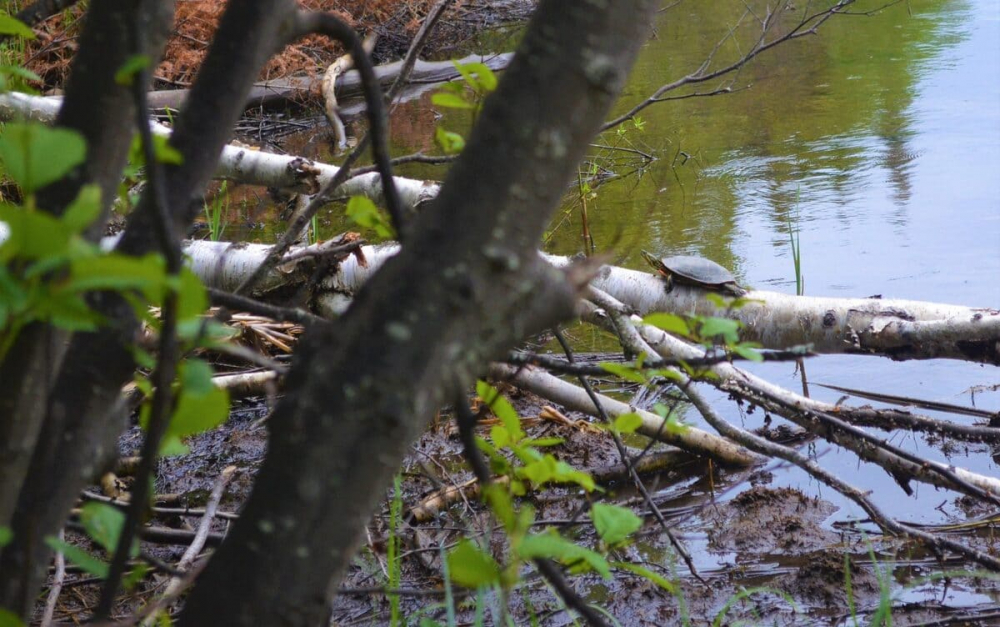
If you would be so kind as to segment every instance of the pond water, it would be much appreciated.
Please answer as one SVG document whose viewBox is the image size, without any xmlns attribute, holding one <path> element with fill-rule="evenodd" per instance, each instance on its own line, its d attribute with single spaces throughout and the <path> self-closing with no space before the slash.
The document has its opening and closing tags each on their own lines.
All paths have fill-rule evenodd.
<svg viewBox="0 0 1000 627">
<path fill-rule="evenodd" d="M 1000 6 L 995 0 L 905 3 L 872 16 L 845 16 L 822 25 L 820 34 L 783 45 L 760 56 L 736 78 L 730 94 L 659 103 L 641 112 L 643 130 L 628 127 L 624 137 L 609 132 L 599 143 L 634 148 L 659 157 L 641 171 L 599 187 L 587 207 L 589 229 L 599 250 L 613 250 L 618 264 L 644 269 L 640 248 L 666 254 L 702 254 L 732 268 L 743 284 L 795 293 L 796 281 L 789 230 L 798 236 L 806 295 L 903 298 L 999 308 L 1000 294 Z M 947 361 L 895 363 L 883 358 L 836 356 L 808 360 L 807 369 L 810 381 L 1000 410 L 997 393 L 971 394 L 971 388 L 1000 383 L 997 369 Z M 618 110 L 625 111 L 661 86 L 691 72 L 740 17 L 744 4 L 682 2 L 665 12 L 636 67 Z M 940 522 L 944 513 L 935 509 L 948 495 L 918 487 L 918 498 L 905 498 L 893 479 L 874 468 L 859 468 L 854 456 L 830 453 L 822 464 L 879 495 L 895 495 L 885 504 L 893 515 L 919 522 Z M 579 203 L 571 198 L 553 227 L 549 249 L 571 255 L 583 249 Z M 982 473 L 997 474 L 991 451 L 980 445 L 949 458 Z M 754 368 L 775 382 L 799 390 L 799 376 L 790 364 Z M 795 469 L 776 472 L 775 484 L 796 486 L 815 493 L 813 482 Z M 740 417 L 728 402 L 715 404 L 749 427 L 758 426 L 761 416 Z M 823 492 L 843 508 L 834 518 L 861 516 L 856 507 Z M 945 456 L 908 438 L 904 443 L 937 460 Z M 719 66 L 736 54 L 735 46 L 723 46 L 716 57 Z M 841 393 L 812 388 L 815 397 L 836 402 Z M 703 93 L 731 84 L 717 81 L 697 87 Z M 600 154 L 621 160 L 629 155 L 605 150 Z M 637 164 L 621 165 L 616 174 L 628 174 Z M 800 12 L 786 16 L 783 25 L 793 24 Z"/>
<path fill-rule="evenodd" d="M 734 93 L 659 103 L 641 112 L 642 129 L 626 123 L 624 134 L 606 133 L 597 144 L 639 150 L 657 158 L 645 164 L 631 152 L 596 148 L 601 163 L 620 178 L 599 186 L 587 204 L 588 225 L 598 251 L 612 251 L 618 265 L 644 269 L 640 248 L 666 254 L 702 254 L 732 268 L 744 285 L 794 293 L 796 289 L 790 231 L 799 238 L 805 295 L 901 298 L 1000 308 L 1000 4 L 994 0 L 937 0 L 899 4 L 874 15 L 842 16 L 823 25 L 818 33 L 764 53 L 734 78 L 696 86 L 702 92 L 730 85 Z M 714 66 L 724 65 L 748 45 L 758 29 L 743 2 L 688 2 L 675 3 L 662 16 L 634 71 L 617 110 L 625 111 L 660 87 L 694 70 L 727 31 L 737 36 L 719 49 Z M 883 358 L 835 356 L 810 359 L 806 366 L 810 381 L 1000 410 L 1000 394 L 973 389 L 1000 383 L 998 369 L 948 361 L 895 363 Z M 873 494 L 890 515 L 918 523 L 942 522 L 957 514 L 954 495 L 915 485 L 916 497 L 908 499 L 888 474 L 820 444 L 821 465 Z M 394 154 L 433 149 L 433 127 L 438 121 L 426 98 L 400 107 L 393 119 Z M 981 445 L 961 447 L 947 455 L 910 436 L 892 440 L 936 460 L 948 460 L 985 474 L 998 474 L 993 450 Z M 578 198 L 569 198 L 550 229 L 547 249 L 564 255 L 584 251 Z M 841 508 L 827 522 L 864 518 L 859 508 L 794 469 L 778 469 L 771 485 L 796 487 L 829 500 Z M 790 364 L 776 364 L 753 368 L 776 383 L 799 390 L 799 376 Z M 750 428 L 759 426 L 762 415 L 740 416 L 731 403 L 716 395 L 716 408 Z M 443 178 L 439 169 L 411 165 L 400 173 L 421 178 Z M 582 348 L 611 348 L 598 337 L 579 334 Z M 841 394 L 813 386 L 814 397 L 835 402 Z M 450 114 L 441 123 L 456 130 L 469 121 Z M 801 14 L 802 6 L 782 18 L 781 28 L 789 28 Z M 718 554 L 698 567 L 709 569 L 721 563 Z M 307 145 L 285 148 L 309 153 Z"/>
</svg>

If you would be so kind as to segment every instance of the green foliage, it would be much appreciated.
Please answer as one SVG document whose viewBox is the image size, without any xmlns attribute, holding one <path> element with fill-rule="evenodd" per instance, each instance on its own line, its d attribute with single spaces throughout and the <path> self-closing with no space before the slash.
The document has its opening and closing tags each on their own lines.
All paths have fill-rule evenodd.
<svg viewBox="0 0 1000 627">
<path fill-rule="evenodd" d="M 152 59 L 147 55 L 140 55 L 130 56 L 122 66 L 115 72 L 115 82 L 120 85 L 125 86 L 132 86 L 135 76 L 152 65 Z"/>
<path fill-rule="evenodd" d="M 114 552 L 117 546 L 126 515 L 118 509 L 108 504 L 96 502 L 87 502 L 81 510 L 80 520 L 91 539 L 103 548 L 110 554 Z M 135 544 L 130 551 L 132 556 L 138 553 L 138 544 Z"/>
<path fill-rule="evenodd" d="M 8 610 L 0 608 L 0 627 L 23 627 L 23 623 L 18 616 Z"/>
<path fill-rule="evenodd" d="M 465 139 L 461 134 L 445 130 L 441 127 L 437 127 L 435 131 L 435 141 L 444 153 L 448 155 L 460 153 L 465 147 Z"/>
<path fill-rule="evenodd" d="M 553 529 L 549 529 L 546 533 L 528 535 L 517 544 L 516 549 L 518 556 L 524 559 L 542 558 L 555 560 L 568 567 L 570 571 L 577 574 L 589 572 L 595 572 L 605 579 L 611 579 L 611 570 L 610 565 L 603 555 L 594 551 L 581 546 L 565 538 Z"/>
<path fill-rule="evenodd" d="M 642 519 L 629 509 L 611 504 L 595 503 L 591 509 L 591 518 L 600 538 L 609 546 L 613 546 L 622 542 L 641 528 L 643 523 Z"/>
<path fill-rule="evenodd" d="M 384 239 L 391 239 L 395 237 L 395 232 L 390 222 L 386 219 L 375 205 L 369 198 L 362 196 L 354 196 L 349 199 L 345 214 L 350 221 L 362 228 L 374 230 L 377 236 Z"/>
<path fill-rule="evenodd" d="M 13 65 L 0 65 L 0 93 L 11 91 L 20 91 L 33 94 L 38 93 L 34 90 L 27 86 L 29 82 L 40 82 L 43 80 L 38 75 L 31 71 L 19 66 Z"/>
<path fill-rule="evenodd" d="M 480 549 L 473 543 L 466 539 L 462 539 L 455 548 L 450 551 L 447 556 L 447 566 L 451 581 L 459 585 L 469 588 L 478 588 L 484 586 L 488 586 L 501 581 L 501 568 L 494 558 Z"/>
<path fill-rule="evenodd" d="M 13 533 L 9 528 L 4 526 L 0 526 L 0 548 L 6 545 L 11 541 L 13 537 Z"/>
<path fill-rule="evenodd" d="M 720 346 L 726 350 L 745 359 L 757 362 L 763 361 L 763 357 L 759 352 L 760 344 L 753 342 L 740 342 L 739 333 L 744 325 L 741 321 L 725 317 L 692 315 L 682 316 L 670 313 L 659 312 L 644 316 L 643 322 L 671 334 L 685 338 L 708 347 Z M 726 310 L 736 309 L 750 302 L 747 298 L 728 299 L 719 294 L 710 293 L 705 296 L 717 307 Z M 689 374 L 695 375 L 694 371 L 689 368 Z"/>
<path fill-rule="evenodd" d="M 46 538 L 46 543 L 52 550 L 63 553 L 66 558 L 91 575 L 101 578 L 107 578 L 109 567 L 108 563 L 94 556 L 88 552 L 78 547 L 52 536 Z"/>
<path fill-rule="evenodd" d="M 388 552 L 387 558 L 388 564 L 388 586 L 392 589 L 398 588 L 401 578 L 400 541 L 398 530 L 401 519 L 402 505 L 402 497 L 401 478 L 399 474 L 394 477 L 393 488 L 393 498 L 390 505 L 390 518 Z M 399 594 L 388 594 L 390 605 L 390 624 L 394 627 L 399 626 L 401 618 Z"/>
<path fill-rule="evenodd" d="M 481 62 L 459 63 L 452 61 L 463 80 L 444 83 L 430 99 L 434 105 L 442 108 L 472 113 L 473 119 L 478 115 L 485 97 L 496 89 L 497 79 L 492 70 Z M 435 141 L 444 154 L 457 154 L 465 147 L 465 139 L 461 134 L 438 127 L 435 132 Z"/>
<path fill-rule="evenodd" d="M 612 431 L 618 434 L 626 434 L 635 432 L 642 425 L 643 421 L 642 417 L 638 413 L 632 412 L 617 415 L 612 423 Z"/>
<path fill-rule="evenodd" d="M 168 427 L 163 437 L 159 453 L 163 456 L 184 455 L 189 450 L 182 442 L 182 438 L 215 428 L 227 420 L 229 409 L 229 393 L 211 384 L 213 372 L 208 363 L 196 358 L 189 358 L 180 364 L 178 370 L 177 397 Z M 145 429 L 151 408 L 147 399 L 140 411 L 140 423 Z"/>
<path fill-rule="evenodd" d="M 500 423 L 492 427 L 489 439 L 477 438 L 478 447 L 488 456 L 493 471 L 508 478 L 507 482 L 494 482 L 483 488 L 481 495 L 505 531 L 510 546 L 509 561 L 505 566 L 468 540 L 463 540 L 448 555 L 446 567 L 450 580 L 462 586 L 478 588 L 498 586 L 505 591 L 518 580 L 522 562 L 538 559 L 549 559 L 561 563 L 573 573 L 593 572 L 609 579 L 611 575 L 611 565 L 603 554 L 564 537 L 553 527 L 539 533 L 531 533 L 535 519 L 534 509 L 529 505 L 517 506 L 514 498 L 525 494 L 528 486 L 538 489 L 550 483 L 575 484 L 590 492 L 598 489 L 591 477 L 552 455 L 540 451 L 538 447 L 558 442 L 528 437 L 514 408 L 507 399 L 488 383 L 479 380 L 476 390 L 484 405 L 493 411 Z M 595 504 L 590 513 L 600 539 L 602 550 L 609 550 L 621 544 L 642 525 L 642 519 L 626 508 L 607 504 Z M 633 429 L 636 416 L 623 417 L 618 423 L 623 431 Z"/>
<path fill-rule="evenodd" d="M 5 12 L 0 13 L 0 35 L 10 35 L 27 39 L 34 39 L 36 36 L 30 27 Z"/>
<path fill-rule="evenodd" d="M 204 211 L 209 229 L 209 233 L 211 241 L 219 241 L 227 225 L 224 217 L 228 214 L 230 202 L 227 190 L 228 181 L 224 181 L 221 185 L 218 193 L 213 199 L 211 203 L 204 203 Z"/>
<path fill-rule="evenodd" d="M 0 157 L 4 164 L 4 173 L 16 182 L 28 196 L 46 185 L 58 180 L 75 167 L 83 162 L 86 155 L 86 142 L 80 134 L 71 130 L 59 128 L 50 128 L 36 122 L 17 123 L 6 123 L 3 134 L 0 138 Z"/>
</svg>

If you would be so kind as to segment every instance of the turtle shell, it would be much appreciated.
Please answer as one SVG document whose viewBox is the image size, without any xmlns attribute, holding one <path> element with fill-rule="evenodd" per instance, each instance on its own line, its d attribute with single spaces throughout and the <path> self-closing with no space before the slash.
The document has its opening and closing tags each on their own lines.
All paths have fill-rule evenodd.
<svg viewBox="0 0 1000 627">
<path fill-rule="evenodd" d="M 660 259 L 664 268 L 678 280 L 708 286 L 719 286 L 736 282 L 735 278 L 731 272 L 716 262 L 697 256 L 673 256 Z"/>
<path fill-rule="evenodd" d="M 701 257 L 684 255 L 667 257 L 658 260 L 643 250 L 644 255 L 668 280 L 668 284 L 673 281 L 696 286 L 706 289 L 725 292 L 741 297 L 746 291 L 737 284 L 733 275 L 730 271 L 717 263 Z"/>
</svg>

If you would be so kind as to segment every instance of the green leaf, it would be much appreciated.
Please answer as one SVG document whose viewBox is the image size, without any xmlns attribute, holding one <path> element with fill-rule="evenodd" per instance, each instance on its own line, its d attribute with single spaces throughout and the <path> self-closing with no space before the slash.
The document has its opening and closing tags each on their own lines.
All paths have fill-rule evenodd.
<svg viewBox="0 0 1000 627">
<path fill-rule="evenodd" d="M 163 260 L 161 256 L 152 254 L 139 258 L 114 253 L 90 259 L 73 261 L 71 265 L 70 279 L 65 288 L 75 291 L 106 290 L 120 291 L 134 289 L 140 290 L 151 304 L 158 304 L 161 299 L 166 280 Z"/>
<path fill-rule="evenodd" d="M 111 554 L 115 551 L 119 540 L 121 530 L 125 520 L 125 514 L 119 509 L 108 504 L 91 501 L 85 504 L 81 510 L 80 519 L 89 536 L 98 544 Z M 137 551 L 138 545 L 132 548 Z"/>
<path fill-rule="evenodd" d="M 189 267 L 185 266 L 181 269 L 177 295 L 177 314 L 178 320 L 183 321 L 199 318 L 209 308 L 209 302 L 207 291 L 200 278 Z"/>
<path fill-rule="evenodd" d="M 662 576 L 649 569 L 635 564 L 624 562 L 613 562 L 612 566 L 619 569 L 631 572 L 644 578 L 657 585 L 669 593 L 674 594 L 678 591 L 677 587 L 672 583 Z"/>
<path fill-rule="evenodd" d="M 495 90 L 498 82 L 494 73 L 486 64 L 480 62 L 458 63 L 453 61 L 454 65 L 466 82 L 476 91 L 485 94 Z"/>
<path fill-rule="evenodd" d="M 77 196 L 68 207 L 59 220 L 73 233 L 80 233 L 97 219 L 101 211 L 101 188 L 95 184 L 89 184 L 82 187 Z"/>
<path fill-rule="evenodd" d="M 588 491 L 592 491 L 597 487 L 589 474 L 575 469 L 564 461 L 558 460 L 551 454 L 546 454 L 539 459 L 530 462 L 518 470 L 518 475 L 527 479 L 538 487 L 550 482 L 565 483 L 575 483 Z"/>
<path fill-rule="evenodd" d="M 644 373 L 640 370 L 630 365 L 624 364 L 605 362 L 599 364 L 601 368 L 614 375 L 631 382 L 641 384 L 647 384 L 647 379 Z"/>
<path fill-rule="evenodd" d="M 171 165 L 179 165 L 183 163 L 183 154 L 169 143 L 170 137 L 159 135 L 153 135 L 154 153 L 157 160 L 161 163 Z"/>
<path fill-rule="evenodd" d="M 168 136 L 154 134 L 152 137 L 154 154 L 158 162 L 173 165 L 183 164 L 183 156 L 177 149 L 170 145 Z M 137 134 L 132 139 L 129 150 L 128 160 L 131 167 L 125 171 L 130 176 L 138 176 L 140 167 L 145 166 L 145 156 L 141 136 Z"/>
<path fill-rule="evenodd" d="M 464 587 L 475 588 L 492 585 L 500 582 L 500 567 L 492 556 L 485 553 L 468 540 L 464 539 L 447 555 L 447 563 L 450 577 L 453 582 Z"/>
<path fill-rule="evenodd" d="M 162 457 L 174 457 L 190 454 L 190 449 L 183 443 L 179 437 L 175 435 L 168 434 L 163 437 L 160 444 L 159 455 Z"/>
<path fill-rule="evenodd" d="M 28 69 L 17 65 L 2 65 L 0 68 L 0 75 L 9 76 L 15 76 L 26 81 L 39 82 L 43 80 L 39 75 Z"/>
<path fill-rule="evenodd" d="M 229 393 L 213 386 L 209 392 L 199 394 L 190 392 L 186 390 L 181 393 L 171 419 L 167 434 L 179 437 L 184 437 L 212 429 L 224 423 L 228 416 L 229 410 Z"/>
<path fill-rule="evenodd" d="M 138 563 L 122 580 L 122 586 L 126 591 L 131 590 L 148 575 L 152 571 L 152 567 L 144 563 Z"/>
<path fill-rule="evenodd" d="M 461 152 L 465 146 L 465 140 L 463 136 L 457 133 L 446 130 L 438 126 L 435 131 L 435 141 L 445 154 L 456 154 Z"/>
<path fill-rule="evenodd" d="M 616 417 L 613 422 L 613 428 L 616 433 L 632 433 L 642 426 L 643 420 L 639 414 L 634 412 L 629 412 Z"/>
<path fill-rule="evenodd" d="M 643 322 L 660 329 L 669 333 L 686 336 L 691 332 L 687 321 L 682 317 L 675 314 L 659 312 L 647 315 L 643 318 Z"/>
<path fill-rule="evenodd" d="M 5 13 L 0 13 L 0 34 L 5 35 L 11 35 L 28 39 L 33 39 L 36 37 L 31 28 L 19 20 Z"/>
<path fill-rule="evenodd" d="M 7 123 L 0 140 L 0 156 L 3 160 L 8 175 L 20 185 L 27 195 L 59 179 L 85 160 L 86 153 L 86 143 L 82 135 L 75 131 L 63 128 L 50 128 L 38 123 Z"/>
<path fill-rule="evenodd" d="M 516 550 L 519 557 L 528 560 L 539 558 L 553 559 L 569 566 L 586 566 L 585 570 L 594 570 L 606 579 L 610 579 L 611 575 L 610 566 L 605 558 L 596 552 L 576 544 L 564 538 L 551 529 L 545 533 L 526 536 L 518 545 Z"/>
<path fill-rule="evenodd" d="M 116 71 L 114 79 L 118 85 L 127 86 L 132 86 L 136 74 L 151 66 L 152 62 L 150 56 L 140 54 L 129 57 L 121 67 Z"/>
<path fill-rule="evenodd" d="M 363 196 L 354 196 L 349 199 L 345 214 L 351 221 L 361 227 L 374 229 L 378 237 L 389 238 L 394 237 L 394 231 L 391 225 L 385 219 L 371 200 Z"/>
<path fill-rule="evenodd" d="M 739 341 L 738 332 L 741 325 L 739 321 L 726 318 L 712 317 L 706 317 L 702 322 L 699 332 L 704 338 L 710 338 L 718 336 L 722 336 L 727 343 L 735 343 Z"/>
<path fill-rule="evenodd" d="M 475 105 L 458 94 L 445 92 L 436 92 L 431 97 L 431 101 L 434 105 L 445 108 L 470 110 L 475 108 Z"/>
<path fill-rule="evenodd" d="M 501 421 L 509 433 L 512 442 L 518 442 L 526 436 L 521 426 L 519 416 L 509 401 L 492 386 L 481 379 L 476 385 L 477 394 L 480 398 Z"/>
<path fill-rule="evenodd" d="M 503 486 L 496 483 L 491 483 L 482 492 L 483 499 L 488 503 L 492 512 L 504 527 L 509 535 L 515 531 L 517 521 L 513 502 L 509 494 L 504 490 Z"/>
<path fill-rule="evenodd" d="M 521 441 L 522 446 L 541 447 L 555 446 L 565 442 L 565 438 L 555 437 L 547 437 L 545 438 L 527 438 Z"/>
<path fill-rule="evenodd" d="M 49 214 L 37 211 L 29 211 L 13 205 L 0 204 L 0 222 L 4 222 L 9 230 L 7 238 L 0 246 L 0 263 L 16 256 L 26 259 L 41 259 L 61 254 L 67 249 L 71 233 L 60 221 Z"/>
<path fill-rule="evenodd" d="M 505 448 L 511 441 L 509 431 L 504 427 L 500 425 L 494 425 L 491 429 L 490 436 L 493 443 L 497 448 Z"/>
<path fill-rule="evenodd" d="M 18 616 L 8 610 L 0 608 L 0 627 L 22 627 L 25 625 Z"/>
<path fill-rule="evenodd" d="M 444 627 L 441 623 L 425 616 L 420 618 L 419 627 Z"/>
<path fill-rule="evenodd" d="M 5 92 L 9 90 L 17 90 L 32 94 L 36 94 L 38 92 L 25 84 L 29 82 L 41 82 L 42 79 L 36 74 L 25 68 L 14 65 L 0 65 L 0 92 Z M 20 79 L 18 80 L 9 80 L 11 79 Z"/>
<path fill-rule="evenodd" d="M 209 363 L 201 359 L 195 358 L 191 358 L 183 362 L 180 367 L 180 381 L 183 392 L 191 394 L 202 395 L 209 393 L 214 389 L 212 381 L 213 374 L 213 369 Z"/>
<path fill-rule="evenodd" d="M 706 299 L 718 308 L 722 309 L 726 309 L 729 304 L 727 298 L 718 293 L 714 292 L 710 292 L 705 295 Z"/>
<path fill-rule="evenodd" d="M 607 545 L 615 545 L 621 542 L 637 530 L 642 527 L 643 520 L 628 508 L 602 503 L 595 503 L 591 509 L 591 518 L 599 536 Z"/>
<path fill-rule="evenodd" d="M 755 362 L 764 362 L 764 356 L 759 351 L 752 347 L 741 344 L 736 344 L 730 348 L 733 352 L 747 360 Z"/>
<path fill-rule="evenodd" d="M 13 537 L 13 533 L 9 528 L 4 526 L 0 526 L 0 548 L 9 544 Z"/>
<path fill-rule="evenodd" d="M 89 553 L 73 545 L 67 543 L 53 536 L 45 537 L 45 542 L 51 549 L 63 553 L 67 559 L 74 563 L 90 574 L 103 579 L 108 576 L 109 565 L 105 562 L 95 557 Z"/>
</svg>

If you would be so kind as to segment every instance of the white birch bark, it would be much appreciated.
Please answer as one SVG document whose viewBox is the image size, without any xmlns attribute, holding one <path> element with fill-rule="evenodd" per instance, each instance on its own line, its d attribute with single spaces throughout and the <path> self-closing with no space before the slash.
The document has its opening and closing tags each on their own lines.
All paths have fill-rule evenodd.
<svg viewBox="0 0 1000 627">
<path fill-rule="evenodd" d="M 312 194 L 316 193 L 340 170 L 335 166 L 313 161 L 302 157 L 274 154 L 231 143 L 221 153 L 215 176 L 243 184 L 271 187 Z M 0 121 L 27 119 L 49 123 L 54 120 L 61 105 L 61 98 L 48 98 L 16 93 L 0 94 Z M 411 209 L 437 195 L 440 186 L 437 182 L 394 177 L 395 184 L 405 207 Z M 340 186 L 339 197 L 366 196 L 378 204 L 384 203 L 379 173 L 370 173 L 351 178 Z M 170 135 L 169 127 L 153 122 L 150 126 L 156 134 Z"/>
<path fill-rule="evenodd" d="M 796 296 L 766 291 L 751 291 L 746 297 L 756 301 L 734 311 L 721 310 L 706 299 L 703 290 L 679 285 L 667 294 L 661 280 L 649 273 L 605 265 L 591 284 L 643 314 L 655 311 L 733 317 L 744 322 L 743 339 L 760 342 L 765 348 L 778 349 L 807 344 L 817 353 L 868 353 L 903 358 L 923 358 L 944 357 L 977 361 L 977 354 L 963 352 L 960 347 L 974 342 L 995 352 L 1000 341 L 1000 311 L 910 300 L 833 298 Z M 193 259 L 195 271 L 213 287 L 230 291 L 266 254 L 268 246 L 255 244 L 236 245 L 208 242 L 190 242 L 186 250 Z M 383 262 L 399 250 L 394 244 L 362 247 L 367 266 L 363 266 L 353 257 L 342 262 L 338 271 L 324 278 L 315 305 L 322 316 L 341 312 L 352 295 Z M 299 279 L 287 272 L 271 274 L 263 283 L 267 289 Z M 569 258 L 545 255 L 550 262 L 563 267 L 571 262 Z"/>
</svg>

